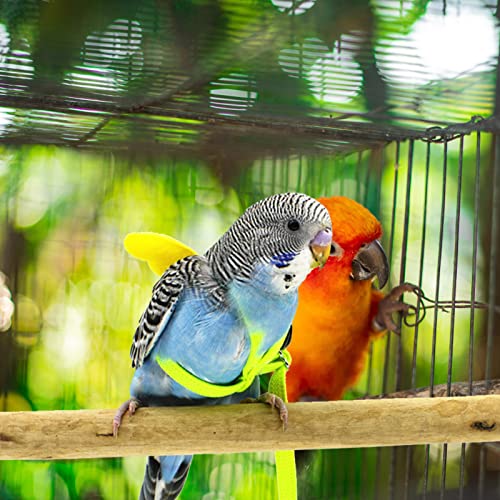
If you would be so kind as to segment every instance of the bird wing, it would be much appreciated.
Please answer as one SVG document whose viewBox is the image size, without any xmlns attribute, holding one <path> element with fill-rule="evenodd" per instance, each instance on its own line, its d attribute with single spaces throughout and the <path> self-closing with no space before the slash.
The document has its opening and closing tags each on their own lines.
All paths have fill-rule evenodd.
<svg viewBox="0 0 500 500">
<path fill-rule="evenodd" d="M 141 317 L 135 333 L 130 352 L 132 360 L 132 366 L 137 368 L 142 365 L 165 329 L 175 310 L 178 300 L 186 285 L 197 284 L 204 258 L 194 254 L 177 262 L 167 269 L 161 278 L 154 286 L 151 300 Z"/>
<path fill-rule="evenodd" d="M 169 267 L 177 261 L 191 255 L 195 255 L 197 252 L 183 243 L 170 236 L 162 234 L 150 232 L 140 232 L 136 233 L 129 233 L 124 240 L 124 246 L 127 252 L 134 257 L 140 260 L 146 261 L 151 269 L 158 275 L 162 275 Z"/>
</svg>

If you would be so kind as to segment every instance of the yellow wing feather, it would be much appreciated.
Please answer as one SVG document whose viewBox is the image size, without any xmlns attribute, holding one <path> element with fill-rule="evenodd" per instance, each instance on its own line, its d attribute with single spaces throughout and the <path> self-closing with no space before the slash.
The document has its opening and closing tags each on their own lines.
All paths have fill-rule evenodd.
<svg viewBox="0 0 500 500">
<path fill-rule="evenodd" d="M 147 262 L 152 271 L 158 275 L 162 275 L 166 269 L 179 260 L 188 256 L 197 254 L 196 251 L 172 237 L 163 234 L 151 232 L 128 233 L 124 240 L 124 247 L 129 254 L 136 258 Z"/>
</svg>

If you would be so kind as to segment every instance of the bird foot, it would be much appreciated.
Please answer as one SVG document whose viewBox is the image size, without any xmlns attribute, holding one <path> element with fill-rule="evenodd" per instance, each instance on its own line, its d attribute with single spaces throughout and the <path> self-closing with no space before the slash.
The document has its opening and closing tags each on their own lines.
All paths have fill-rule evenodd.
<svg viewBox="0 0 500 500">
<path fill-rule="evenodd" d="M 135 398 L 130 398 L 130 399 L 121 404 L 116 413 L 113 419 L 113 436 L 116 437 L 118 436 L 118 431 L 120 427 L 123 418 L 127 411 L 129 412 L 129 416 L 132 416 L 141 405 L 140 401 Z"/>
<path fill-rule="evenodd" d="M 386 330 L 391 331 L 399 335 L 401 331 L 392 318 L 393 313 L 398 312 L 402 314 L 402 316 L 407 316 L 411 309 L 411 306 L 401 301 L 403 294 L 407 292 L 413 292 L 416 286 L 409 283 L 404 283 L 393 288 L 378 304 L 378 311 L 373 321 L 373 326 L 376 331 L 380 332 Z"/>
<path fill-rule="evenodd" d="M 283 426 L 283 430 L 286 430 L 288 422 L 288 411 L 285 402 L 279 397 L 274 394 L 267 392 L 265 392 L 257 398 L 247 398 L 241 401 L 241 403 L 261 403 L 270 404 L 271 408 L 275 408 L 278 410 L 279 416 Z"/>
</svg>

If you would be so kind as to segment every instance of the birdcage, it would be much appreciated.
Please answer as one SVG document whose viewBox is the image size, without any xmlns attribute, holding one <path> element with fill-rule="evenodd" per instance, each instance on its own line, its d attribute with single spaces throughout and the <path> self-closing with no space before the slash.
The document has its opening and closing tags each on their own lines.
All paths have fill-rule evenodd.
<svg viewBox="0 0 500 500">
<path fill-rule="evenodd" d="M 3 411 L 114 407 L 128 394 L 130 338 L 155 280 L 148 268 L 125 254 L 121 241 L 127 232 L 139 230 L 170 233 L 199 251 L 206 249 L 250 203 L 273 193 L 294 190 L 316 196 L 345 195 L 361 202 L 379 218 L 384 228 L 383 242 L 391 264 L 390 287 L 406 281 L 419 286 L 429 301 L 418 305 L 418 321 L 401 323 L 401 337 L 390 334 L 372 344 L 362 377 L 346 396 L 351 399 L 381 395 L 461 395 L 496 392 L 500 349 L 497 332 L 500 169 L 497 6 L 481 1 L 397 1 L 277 0 L 77 2 L 27 0 L 6 2 L 0 7 L 0 164 L 2 229 L 0 271 L 4 273 L 0 323 L 0 407 Z M 472 443 L 315 451 L 299 481 L 300 499 L 500 498 L 500 453 L 495 444 Z M 119 458 L 83 461 L 0 462 L 0 498 L 135 498 L 143 476 L 143 459 Z M 275 498 L 273 457 L 268 453 L 206 456 L 194 462 L 184 498 Z M 16 306 L 12 319 L 7 289 Z"/>
</svg>

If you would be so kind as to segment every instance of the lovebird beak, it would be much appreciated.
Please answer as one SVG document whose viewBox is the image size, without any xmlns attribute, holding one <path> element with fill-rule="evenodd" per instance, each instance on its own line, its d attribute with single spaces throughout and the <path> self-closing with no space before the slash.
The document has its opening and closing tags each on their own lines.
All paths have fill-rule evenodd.
<svg viewBox="0 0 500 500">
<path fill-rule="evenodd" d="M 362 246 L 352 261 L 352 269 L 351 278 L 357 281 L 371 279 L 376 276 L 378 278 L 379 288 L 383 288 L 387 281 L 389 276 L 389 266 L 387 257 L 379 241 L 375 240 L 370 243 Z"/>
<path fill-rule="evenodd" d="M 310 243 L 310 248 L 315 261 L 312 267 L 323 267 L 327 261 L 330 254 L 331 249 L 332 233 L 330 229 L 323 229 L 318 233 Z"/>
</svg>

